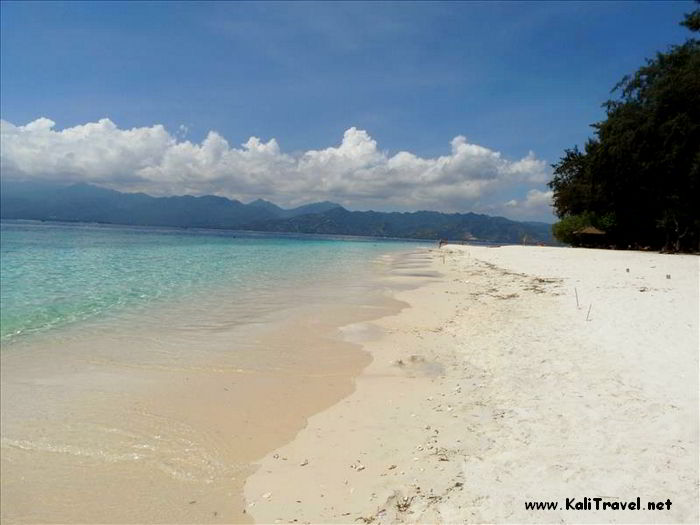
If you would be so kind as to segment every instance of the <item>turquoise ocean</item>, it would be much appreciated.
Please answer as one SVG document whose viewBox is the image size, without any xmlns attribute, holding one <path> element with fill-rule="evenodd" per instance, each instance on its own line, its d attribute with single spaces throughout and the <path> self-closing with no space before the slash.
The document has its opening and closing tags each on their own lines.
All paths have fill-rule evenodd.
<svg viewBox="0 0 700 525">
<path fill-rule="evenodd" d="M 316 284 L 339 279 L 351 280 L 353 274 L 381 255 L 414 247 L 412 243 L 382 240 L 319 236 L 262 234 L 213 230 L 198 230 L 24 221 L 3 221 L 0 225 L 0 340 L 5 348 L 34 334 L 42 334 L 88 322 L 147 315 L 150 308 L 170 303 L 200 301 L 213 307 L 219 293 L 229 308 L 241 306 L 235 315 L 240 322 L 255 321 L 256 315 L 274 309 L 276 295 L 283 291 L 290 293 L 321 289 Z"/>
</svg>

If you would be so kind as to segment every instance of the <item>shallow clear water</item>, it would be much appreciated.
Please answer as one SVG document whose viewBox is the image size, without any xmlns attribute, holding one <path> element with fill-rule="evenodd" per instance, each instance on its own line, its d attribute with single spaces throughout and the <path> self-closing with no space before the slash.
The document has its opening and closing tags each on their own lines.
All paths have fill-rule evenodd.
<svg viewBox="0 0 700 525">
<path fill-rule="evenodd" d="M 354 377 L 370 359 L 345 333 L 345 328 L 373 338 L 370 321 L 396 312 L 402 306 L 391 295 L 420 273 L 408 259 L 424 248 L 414 243 L 322 237 L 9 221 L 1 223 L 1 273 L 2 351 L 0 355 L 0 446 L 1 450 L 0 519 L 4 522 L 136 522 L 231 523 L 245 520 L 242 486 L 255 460 L 294 437 L 310 415 L 323 410 L 352 391 Z"/>
<path fill-rule="evenodd" d="M 185 230 L 16 221 L 3 221 L 0 225 L 0 339 L 5 346 L 34 333 L 40 333 L 86 321 L 141 311 L 147 307 L 194 297 L 204 299 L 225 289 L 229 301 L 241 295 L 241 316 L 255 313 L 255 303 L 274 303 L 274 296 L 282 289 L 295 289 L 357 269 L 359 261 L 369 261 L 387 251 L 406 249 L 406 244 L 375 240 L 364 241 L 306 236 L 287 236 L 204 230 Z"/>
</svg>

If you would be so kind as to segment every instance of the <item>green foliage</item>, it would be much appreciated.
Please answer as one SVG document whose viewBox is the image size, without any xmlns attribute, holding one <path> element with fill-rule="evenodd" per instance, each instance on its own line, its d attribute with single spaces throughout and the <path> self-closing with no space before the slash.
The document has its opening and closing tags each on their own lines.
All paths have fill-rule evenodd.
<svg viewBox="0 0 700 525">
<path fill-rule="evenodd" d="M 561 242 L 576 246 L 582 241 L 581 237 L 575 234 L 575 232 L 588 226 L 592 226 L 607 233 L 605 239 L 608 239 L 608 233 L 615 230 L 615 217 L 611 214 L 600 216 L 590 211 L 586 211 L 579 214 L 572 214 L 564 216 L 561 220 L 552 226 L 552 231 L 554 238 Z"/>
<path fill-rule="evenodd" d="M 583 214 L 577 215 L 568 215 L 563 218 L 552 226 L 552 231 L 555 239 L 567 244 L 576 245 L 578 240 L 577 236 L 573 233 L 576 231 L 587 226 L 591 226 L 592 222 L 589 214 Z"/>
<path fill-rule="evenodd" d="M 692 38 L 685 43 L 658 54 L 632 75 L 625 76 L 613 91 L 619 94 L 618 98 L 604 103 L 607 119 L 594 125 L 596 138 L 587 141 L 583 153 L 576 148 L 569 149 L 554 167 L 554 178 L 549 184 L 553 190 L 555 210 L 560 218 L 587 217 L 608 232 L 612 243 L 621 247 L 659 248 L 671 251 L 696 251 L 700 249 L 700 125 L 700 41 Z M 697 31 L 700 9 L 687 15 L 683 25 Z M 566 238 L 566 223 L 558 228 Z"/>
<path fill-rule="evenodd" d="M 684 21 L 680 24 L 695 32 L 700 31 L 700 10 L 696 10 L 692 12 L 687 14 L 686 13 Z M 696 0 L 696 3 L 700 3 L 700 1 Z"/>
</svg>

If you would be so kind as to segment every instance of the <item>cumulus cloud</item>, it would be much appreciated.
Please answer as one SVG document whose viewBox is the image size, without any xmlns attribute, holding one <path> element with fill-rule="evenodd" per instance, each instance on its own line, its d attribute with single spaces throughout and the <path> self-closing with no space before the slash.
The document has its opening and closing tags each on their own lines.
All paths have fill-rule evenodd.
<svg viewBox="0 0 700 525">
<path fill-rule="evenodd" d="M 503 209 L 542 209 L 552 193 L 533 188 L 546 181 L 550 173 L 546 163 L 531 152 L 520 160 L 508 160 L 497 151 L 471 143 L 462 135 L 451 140 L 449 154 L 426 159 L 404 150 L 392 155 L 379 149 L 376 141 L 365 131 L 352 127 L 345 132 L 339 145 L 294 154 L 284 153 L 274 138 L 266 141 L 253 137 L 238 147 L 233 147 L 217 132 L 211 131 L 200 144 L 184 139 L 187 129 L 184 125 L 173 135 L 160 125 L 122 130 L 108 118 L 59 130 L 51 119 L 41 118 L 24 125 L 1 121 L 0 168 L 3 177 L 10 179 L 34 179 L 89 182 L 125 191 L 142 191 L 156 195 L 191 194 L 213 194 L 246 200 L 263 197 L 284 205 L 293 205 L 324 199 L 334 200 L 355 209 L 432 209 L 444 211 L 488 210 L 503 200 L 500 196 L 516 187 L 531 188 L 523 200 Z"/>
<path fill-rule="evenodd" d="M 503 207 L 510 216 L 523 219 L 546 217 L 552 214 L 553 191 L 543 191 L 536 189 L 530 189 L 522 200 L 512 199 L 504 203 Z"/>
</svg>

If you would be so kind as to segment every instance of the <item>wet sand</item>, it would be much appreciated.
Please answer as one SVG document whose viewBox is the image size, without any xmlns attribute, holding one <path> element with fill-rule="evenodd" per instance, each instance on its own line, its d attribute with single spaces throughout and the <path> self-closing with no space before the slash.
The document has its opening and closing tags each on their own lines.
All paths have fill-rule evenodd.
<svg viewBox="0 0 700 525">
<path fill-rule="evenodd" d="M 353 391 L 353 380 L 371 360 L 360 344 L 347 341 L 340 327 L 392 314 L 405 305 L 392 298 L 393 286 L 382 279 L 395 260 L 389 256 L 376 263 L 374 270 L 345 280 L 324 299 L 323 287 L 298 296 L 312 299 L 296 306 L 296 295 L 279 299 L 282 304 L 295 305 L 250 326 L 188 324 L 194 313 L 186 307 L 181 312 L 163 311 L 159 318 L 164 326 L 140 326 L 131 318 L 126 325 L 99 326 L 32 341 L 25 347 L 14 347 L 2 353 L 2 523 L 226 523 L 251 521 L 243 497 L 243 483 L 256 470 L 252 463 L 292 439 L 305 426 L 307 417 L 329 407 Z M 369 339 L 380 334 L 364 333 L 359 337 Z M 225 319 L 226 311 L 218 314 L 218 321 Z"/>
</svg>

